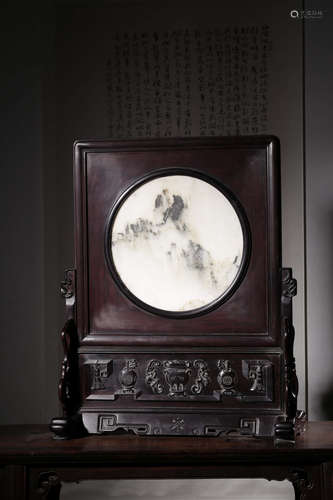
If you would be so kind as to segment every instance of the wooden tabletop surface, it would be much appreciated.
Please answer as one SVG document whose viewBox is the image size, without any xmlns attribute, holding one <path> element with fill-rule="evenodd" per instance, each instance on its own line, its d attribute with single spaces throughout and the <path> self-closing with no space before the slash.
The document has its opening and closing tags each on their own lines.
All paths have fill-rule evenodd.
<svg viewBox="0 0 333 500">
<path fill-rule="evenodd" d="M 287 444 L 280 446 L 274 446 L 273 440 L 249 438 L 245 439 L 210 437 L 161 437 L 137 436 L 125 434 L 119 435 L 91 435 L 82 438 L 67 440 L 55 440 L 46 426 L 34 425 L 0 426 L 0 463 L 25 463 L 36 464 L 46 460 L 52 463 L 72 464 L 95 463 L 126 464 L 130 463 L 134 465 L 179 463 L 186 464 L 202 464 L 230 462 L 252 462 L 271 463 L 283 460 L 286 464 L 296 461 L 316 463 L 324 460 L 333 462 L 333 421 L 331 422 L 310 422 L 306 432 L 297 439 L 295 445 Z"/>
</svg>

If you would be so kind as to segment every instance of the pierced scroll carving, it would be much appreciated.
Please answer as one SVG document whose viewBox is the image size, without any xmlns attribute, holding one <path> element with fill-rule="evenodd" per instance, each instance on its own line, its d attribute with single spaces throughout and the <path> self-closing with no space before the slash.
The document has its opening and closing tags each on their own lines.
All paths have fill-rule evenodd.
<svg viewBox="0 0 333 500">
<path fill-rule="evenodd" d="M 189 361 L 177 360 L 170 361 L 164 361 L 163 364 L 164 368 L 163 373 L 166 381 L 168 385 L 168 397 L 179 397 L 187 395 L 187 386 L 189 381 L 189 377 L 191 373 L 191 364 Z"/>
<path fill-rule="evenodd" d="M 251 366 L 249 370 L 249 378 L 252 382 L 252 387 L 251 385 L 250 391 L 255 392 L 264 392 L 265 390 L 264 378 L 263 373 L 263 365 L 261 364 L 256 364 L 252 366 Z"/>
<path fill-rule="evenodd" d="M 129 360 L 127 360 L 125 365 L 120 372 L 118 378 L 121 385 L 121 392 L 125 394 L 127 393 L 132 394 L 135 390 L 135 386 L 137 379 L 137 374 L 135 370 L 137 366 L 137 362 L 134 358 Z"/>
<path fill-rule="evenodd" d="M 77 354 L 77 334 L 75 324 L 73 319 L 69 319 L 65 324 L 61 334 L 64 352 L 64 359 L 62 365 L 61 376 L 59 386 L 59 399 L 62 405 L 64 416 L 69 416 L 75 414 L 79 406 L 78 377 Z"/>
<path fill-rule="evenodd" d="M 203 359 L 196 359 L 192 361 L 175 359 L 173 360 L 152 360 L 147 364 L 145 382 L 149 386 L 155 394 L 165 394 L 171 398 L 176 398 L 193 397 L 193 395 L 200 395 L 210 382 L 211 380 L 208 369 L 208 365 Z"/>
<path fill-rule="evenodd" d="M 282 296 L 285 300 L 290 301 L 297 293 L 297 281 L 296 279 L 292 277 L 292 273 L 290 268 L 284 268 L 282 271 Z"/>
<path fill-rule="evenodd" d="M 285 377 L 287 392 L 287 413 L 289 417 L 293 419 L 296 417 L 297 407 L 298 381 L 296 371 L 295 359 L 293 355 L 293 349 L 295 333 L 294 328 L 289 319 L 285 317 L 284 323 L 285 327 L 285 331 L 284 335 L 285 339 L 286 359 L 285 366 Z"/>
<path fill-rule="evenodd" d="M 55 437 L 59 439 L 64 439 L 85 434 L 86 432 L 83 427 L 81 418 L 78 411 L 80 404 L 78 366 L 77 343 L 77 333 L 75 324 L 73 319 L 69 319 L 65 324 L 61 334 L 64 351 L 64 359 L 62 363 L 61 375 L 59 385 L 59 399 L 63 409 L 63 417 L 53 418 L 50 425 L 50 429 L 55 433 Z"/>
<path fill-rule="evenodd" d="M 282 420 L 275 425 L 275 438 L 295 441 L 295 430 L 297 411 L 298 379 L 297 380 L 295 359 L 293 354 L 295 332 L 292 323 L 292 297 L 296 295 L 297 289 L 297 282 L 292 276 L 292 272 L 290 268 L 284 268 L 282 271 L 282 296 L 281 300 L 282 308 L 282 331 L 284 340 L 285 360 L 284 372 L 285 388 L 285 396 L 286 418 Z"/>
<path fill-rule="evenodd" d="M 194 361 L 193 364 L 194 367 L 197 368 L 197 375 L 194 383 L 191 388 L 191 392 L 195 394 L 200 394 L 205 387 L 207 387 L 210 382 L 210 380 L 207 363 L 204 361 L 199 359 Z"/>
<path fill-rule="evenodd" d="M 236 395 L 235 387 L 237 383 L 238 379 L 236 371 L 232 369 L 231 364 L 229 360 L 218 360 L 217 365 L 220 371 L 219 371 L 217 379 L 219 385 L 221 389 L 221 393 L 225 395 Z"/>
<path fill-rule="evenodd" d="M 92 379 L 91 390 L 93 391 L 98 390 L 102 390 L 106 388 L 105 384 L 107 380 L 111 374 L 112 368 L 112 360 L 98 360 L 98 358 L 95 362 L 90 364 L 90 367 L 92 371 Z"/>
<path fill-rule="evenodd" d="M 157 394 L 162 394 L 164 391 L 163 385 L 161 384 L 160 379 L 158 375 L 158 369 L 161 365 L 161 362 L 157 360 L 151 360 L 148 365 L 147 367 L 145 381 L 147 385 L 151 387 L 152 391 Z"/>
<path fill-rule="evenodd" d="M 75 312 L 76 290 L 76 274 L 75 269 L 67 269 L 65 272 L 65 276 L 64 280 L 60 283 L 60 292 L 61 296 L 65 299 L 66 311 L 66 318 L 75 320 Z"/>
<path fill-rule="evenodd" d="M 219 401 L 225 397 L 232 397 L 244 402 L 267 401 L 272 401 L 273 395 L 273 364 L 269 359 L 232 360 L 215 358 L 215 360 L 207 361 L 203 359 L 185 360 L 181 359 L 165 360 L 154 359 L 149 361 L 146 367 L 145 384 L 150 387 L 151 391 L 163 399 L 173 398 L 182 398 L 196 400 Z M 142 390 L 137 396 L 143 400 L 157 399 Z"/>
<path fill-rule="evenodd" d="M 74 294 L 75 284 L 75 273 L 73 269 L 67 269 L 65 272 L 65 278 L 62 282 L 61 280 L 60 288 L 60 292 L 63 298 L 66 299 L 72 298 Z"/>
<path fill-rule="evenodd" d="M 242 369 L 244 377 L 248 379 L 251 384 L 250 391 L 253 395 L 251 397 L 253 401 L 255 396 L 261 397 L 266 396 L 267 400 L 272 400 L 272 378 L 273 380 L 272 374 L 273 366 L 271 362 L 266 360 L 243 360 L 242 363 L 243 368 Z"/>
<path fill-rule="evenodd" d="M 67 320 L 61 333 L 61 337 L 64 353 L 64 357 L 61 368 L 61 374 L 58 389 L 59 398 L 63 411 L 63 416 L 59 417 L 53 418 L 50 425 L 50 429 L 55 433 L 55 438 L 64 439 L 78 435 L 82 435 L 86 432 L 82 425 L 81 417 L 78 412 L 80 404 L 79 378 L 78 357 L 78 339 L 75 321 L 75 284 L 75 269 L 67 269 L 65 272 L 65 280 L 61 282 L 60 291 L 66 302 L 66 312 Z"/>
<path fill-rule="evenodd" d="M 59 399 L 63 409 L 63 416 L 67 417 L 75 414 L 79 406 L 78 367 L 78 360 L 77 355 L 78 341 L 73 309 L 75 297 L 75 272 L 72 268 L 65 271 L 65 280 L 61 282 L 61 294 L 66 300 L 67 320 L 61 333 L 61 337 L 64 353 L 64 358 L 62 363 L 60 380 L 59 385 Z"/>
</svg>

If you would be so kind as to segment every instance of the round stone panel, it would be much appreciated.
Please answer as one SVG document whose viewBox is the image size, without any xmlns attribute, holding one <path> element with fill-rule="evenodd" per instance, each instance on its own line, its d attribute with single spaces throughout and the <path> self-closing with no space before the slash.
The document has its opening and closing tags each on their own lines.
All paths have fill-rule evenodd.
<svg viewBox="0 0 333 500">
<path fill-rule="evenodd" d="M 245 244 L 241 221 L 234 207 L 222 190 L 200 178 L 189 175 L 166 175 L 149 180 L 130 192 L 115 213 L 112 223 L 109 241 L 109 252 L 116 272 L 127 291 L 140 301 L 158 310 L 173 312 L 188 312 L 209 306 L 228 292 L 235 282 L 239 274 L 244 255 Z"/>
</svg>

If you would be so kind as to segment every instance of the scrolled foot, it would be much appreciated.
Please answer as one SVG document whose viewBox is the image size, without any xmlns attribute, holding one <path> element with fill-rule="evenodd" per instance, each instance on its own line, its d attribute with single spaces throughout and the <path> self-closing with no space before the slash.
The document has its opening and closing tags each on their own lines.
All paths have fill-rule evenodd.
<svg viewBox="0 0 333 500">
<path fill-rule="evenodd" d="M 276 442 L 282 441 L 283 442 L 289 442 L 294 443 L 295 441 L 295 427 L 293 422 L 282 422 L 275 424 L 275 433 L 274 437 Z"/>
<path fill-rule="evenodd" d="M 54 434 L 54 439 L 69 439 L 77 437 L 82 437 L 86 435 L 87 431 L 83 424 L 81 415 L 76 415 L 72 417 L 59 417 L 53 418 L 50 424 L 49 428 Z"/>
</svg>

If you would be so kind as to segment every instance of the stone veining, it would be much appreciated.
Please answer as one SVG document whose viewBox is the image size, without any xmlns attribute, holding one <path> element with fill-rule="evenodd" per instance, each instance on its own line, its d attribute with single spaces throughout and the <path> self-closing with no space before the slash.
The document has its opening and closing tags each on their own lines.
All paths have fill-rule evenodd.
<svg viewBox="0 0 333 500">
<path fill-rule="evenodd" d="M 187 176 L 171 176 L 153 180 L 137 189 L 124 203 L 120 209 L 114 222 L 111 242 L 113 259 L 120 276 L 128 288 L 143 301 L 162 309 L 175 310 L 188 310 L 203 306 L 214 300 L 228 288 L 237 274 L 241 262 L 243 238 L 240 223 L 235 211 L 222 193 L 204 181 Z M 170 307 L 152 303 L 152 298 L 156 299 L 156 289 L 159 284 L 163 290 L 178 288 L 172 294 L 179 293 L 178 305 Z M 218 199 L 214 201 L 216 207 L 221 202 L 220 212 L 210 210 L 209 191 Z M 129 268 L 131 264 L 137 279 L 128 278 L 130 283 L 126 283 L 125 275 L 129 277 Z M 214 245 L 215 238 L 217 247 L 223 244 L 222 253 Z M 227 219 L 223 222 L 223 210 L 227 212 Z M 134 290 L 129 286 L 131 282 L 134 286 Z M 228 244 L 234 249 L 229 250 Z M 152 190 L 150 184 L 155 184 Z M 148 298 L 142 295 L 152 295 Z M 220 234 L 225 233 L 224 239 Z M 141 295 L 136 292 L 142 290 Z M 170 299 L 170 303 L 177 301 Z M 144 271 L 143 264 L 147 265 Z M 201 193 L 202 184 L 204 188 Z"/>
</svg>

